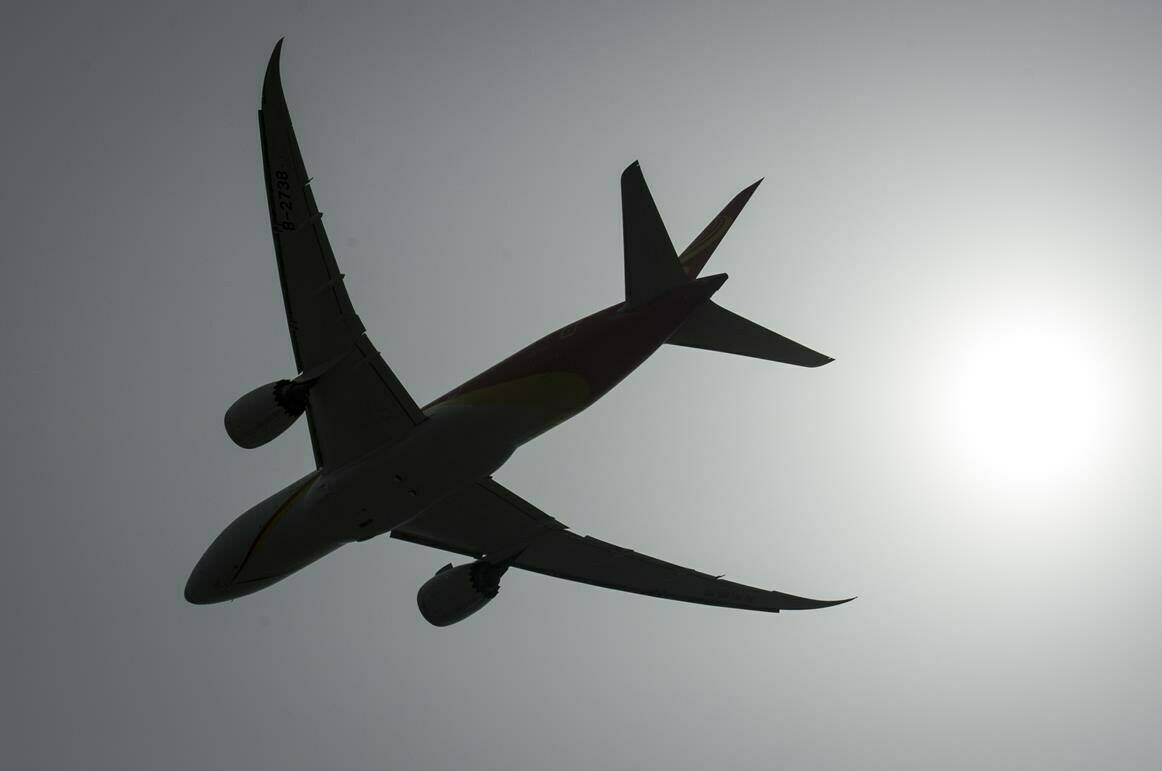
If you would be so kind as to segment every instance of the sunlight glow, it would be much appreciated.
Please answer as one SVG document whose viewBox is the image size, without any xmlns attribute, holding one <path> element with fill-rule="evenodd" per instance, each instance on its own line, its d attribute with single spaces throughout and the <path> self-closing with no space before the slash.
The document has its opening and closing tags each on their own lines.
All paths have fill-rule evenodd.
<svg viewBox="0 0 1162 771">
<path fill-rule="evenodd" d="M 1108 438 L 1114 400 L 1112 374 L 1082 330 L 1055 316 L 1021 318 L 975 330 L 971 340 L 957 347 L 946 393 L 950 433 L 954 446 L 976 477 L 992 482 L 1034 485 L 1060 481 L 1072 474 L 1082 474 L 1100 459 Z"/>
</svg>

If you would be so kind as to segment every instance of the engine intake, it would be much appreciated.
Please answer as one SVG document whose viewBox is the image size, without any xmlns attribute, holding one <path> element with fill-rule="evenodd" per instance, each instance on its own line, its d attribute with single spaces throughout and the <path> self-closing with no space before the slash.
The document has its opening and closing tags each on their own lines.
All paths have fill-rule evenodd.
<svg viewBox="0 0 1162 771">
<path fill-rule="evenodd" d="M 478 559 L 478 561 L 455 567 L 449 563 L 442 568 L 418 590 L 417 602 L 421 615 L 431 624 L 441 627 L 453 624 L 466 618 L 482 608 L 498 594 L 500 578 L 507 569 L 507 565 L 498 566 Z"/>
<path fill-rule="evenodd" d="M 306 409 L 309 384 L 283 379 L 257 388 L 239 398 L 227 411 L 224 418 L 225 428 L 231 439 L 242 448 L 251 449 L 264 445 L 284 432 Z"/>
</svg>

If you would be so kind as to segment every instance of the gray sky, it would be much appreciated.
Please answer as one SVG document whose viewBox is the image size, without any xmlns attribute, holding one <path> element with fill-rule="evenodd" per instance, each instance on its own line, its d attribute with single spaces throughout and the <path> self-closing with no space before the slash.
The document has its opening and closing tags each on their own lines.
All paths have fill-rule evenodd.
<svg viewBox="0 0 1162 771">
<path fill-rule="evenodd" d="M 134 768 L 815 769 L 1144 768 L 1160 755 L 1159 467 L 1162 208 L 1162 10 L 1155 4 L 560 4 L 306 3 L 25 4 L 0 24 L 0 204 L 7 233 L 0 293 L 6 534 L 0 542 L 3 764 L 15 768 Z M 284 82 L 309 171 L 355 304 L 383 356 L 422 404 L 547 331 L 618 299 L 623 288 L 617 174 L 639 158 L 679 250 L 739 188 L 767 177 L 709 267 L 733 275 L 717 300 L 838 359 L 819 371 L 667 348 L 592 409 L 518 452 L 497 478 L 577 530 L 731 578 L 815 597 L 861 596 L 834 610 L 775 616 L 670 603 L 510 572 L 495 603 L 459 626 L 436 630 L 418 616 L 414 594 L 447 555 L 386 539 L 348 547 L 272 589 L 224 606 L 189 607 L 180 594 L 192 564 L 227 521 L 311 467 L 305 426 L 257 452 L 234 448 L 221 427 L 224 408 L 251 387 L 293 373 L 262 192 L 256 112 L 265 57 L 284 34 Z"/>
</svg>

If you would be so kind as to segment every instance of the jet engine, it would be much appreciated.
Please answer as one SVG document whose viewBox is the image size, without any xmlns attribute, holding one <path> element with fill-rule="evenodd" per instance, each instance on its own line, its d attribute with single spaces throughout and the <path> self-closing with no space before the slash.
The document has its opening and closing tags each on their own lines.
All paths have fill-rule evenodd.
<svg viewBox="0 0 1162 771">
<path fill-rule="evenodd" d="M 239 398 L 225 413 L 224 421 L 226 430 L 231 439 L 242 448 L 251 449 L 264 445 L 285 431 L 306 409 L 309 384 L 283 379 L 257 388 Z"/>
<path fill-rule="evenodd" d="M 431 624 L 441 627 L 450 625 L 466 618 L 483 607 L 498 594 L 499 580 L 507 569 L 507 565 L 495 565 L 481 560 L 455 567 L 449 563 L 443 567 L 418 590 L 417 601 L 422 616 Z"/>
</svg>

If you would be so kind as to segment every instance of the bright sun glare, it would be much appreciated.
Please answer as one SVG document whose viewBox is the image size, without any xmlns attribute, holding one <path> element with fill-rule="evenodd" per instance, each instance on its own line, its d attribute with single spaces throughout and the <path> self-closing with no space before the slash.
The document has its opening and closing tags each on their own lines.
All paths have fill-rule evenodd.
<svg viewBox="0 0 1162 771">
<path fill-rule="evenodd" d="M 1095 350 L 1084 334 L 1055 318 L 1029 318 L 974 331 L 973 340 L 956 347 L 947 395 L 952 441 L 975 476 L 992 481 L 1017 484 L 1038 484 L 1057 481 L 1070 474 L 1081 473 L 1102 454 L 1112 414 L 1111 373 L 1095 355 Z"/>
</svg>

